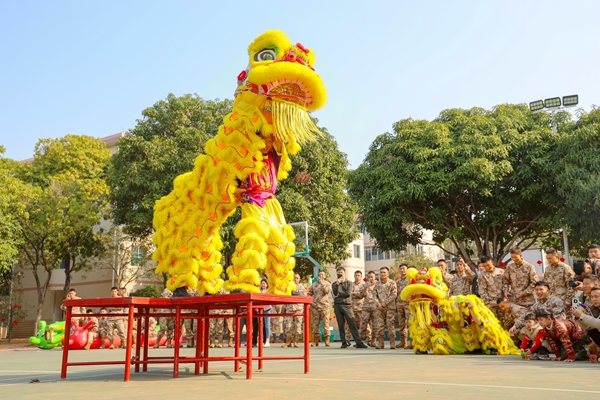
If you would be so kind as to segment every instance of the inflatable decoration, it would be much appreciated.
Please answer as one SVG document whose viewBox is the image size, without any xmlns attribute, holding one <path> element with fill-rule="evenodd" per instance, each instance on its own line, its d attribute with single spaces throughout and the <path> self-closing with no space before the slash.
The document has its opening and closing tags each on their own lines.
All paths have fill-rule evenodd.
<svg viewBox="0 0 600 400">
<path fill-rule="evenodd" d="M 410 336 L 415 353 L 423 353 L 432 350 L 434 354 L 461 354 L 478 350 L 487 353 L 495 352 L 502 355 L 513 354 L 519 354 L 519 350 L 515 346 L 508 332 L 504 330 L 496 317 L 477 296 L 473 295 L 445 297 L 448 289 L 443 281 L 441 269 L 435 267 L 428 270 L 422 269 L 409 268 L 406 276 L 408 283 L 400 295 L 402 300 L 407 301 L 411 315 L 409 323 Z"/>
<path fill-rule="evenodd" d="M 62 346 L 62 342 L 64 337 L 65 325 L 65 321 L 60 321 L 49 324 L 42 320 L 38 322 L 38 334 L 29 338 L 29 343 L 33 344 L 41 349 L 52 349 L 58 346 Z"/>
<path fill-rule="evenodd" d="M 283 32 L 271 30 L 256 38 L 248 47 L 249 66 L 238 75 L 233 111 L 224 118 L 216 136 L 207 142 L 204 154 L 197 157 L 193 171 L 178 176 L 174 181 L 174 190 L 156 202 L 153 223 L 156 231 L 152 239 L 157 248 L 152 258 L 158 263 L 155 273 L 171 275 L 166 287 L 173 291 L 180 288 L 197 289 L 200 295 L 218 293 L 223 284 L 228 291 L 239 289 L 248 292 L 258 292 L 261 271 L 268 275 L 269 293 L 288 295 L 295 289 L 293 278 L 294 258 L 293 231 L 286 223 L 280 206 L 274 195 L 278 180 L 285 178 L 292 167 L 289 156 L 298 152 L 302 143 L 313 139 L 319 132 L 307 112 L 323 107 L 326 99 L 325 87 L 313 67 L 315 60 L 314 52 L 300 44 L 293 45 Z M 222 280 L 221 250 L 223 246 L 218 229 L 238 206 L 242 207 L 242 218 L 233 232 L 238 240 L 231 266 L 227 267 L 228 282 Z"/>
</svg>

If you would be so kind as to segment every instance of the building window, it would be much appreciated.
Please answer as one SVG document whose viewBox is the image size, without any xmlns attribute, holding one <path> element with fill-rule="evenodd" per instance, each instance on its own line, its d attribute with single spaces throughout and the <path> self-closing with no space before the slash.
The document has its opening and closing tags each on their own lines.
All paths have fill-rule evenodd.
<svg viewBox="0 0 600 400">
<path fill-rule="evenodd" d="M 365 261 L 371 261 L 371 255 L 372 247 L 365 247 Z"/>
<path fill-rule="evenodd" d="M 354 245 L 354 257 L 357 258 L 361 258 L 360 251 L 360 245 Z"/>
<path fill-rule="evenodd" d="M 384 252 L 380 250 L 378 252 L 378 260 L 384 260 L 385 258 L 385 252 Z"/>
<path fill-rule="evenodd" d="M 391 256 L 391 259 L 396 259 L 397 257 L 397 256 L 395 251 L 391 251 L 390 255 L 391 254 L 390 258 Z"/>
</svg>

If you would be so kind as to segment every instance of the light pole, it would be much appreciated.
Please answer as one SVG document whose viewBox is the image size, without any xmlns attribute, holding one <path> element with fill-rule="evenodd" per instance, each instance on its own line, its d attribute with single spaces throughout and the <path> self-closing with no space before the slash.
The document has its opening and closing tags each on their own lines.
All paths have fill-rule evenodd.
<svg viewBox="0 0 600 400">
<path fill-rule="evenodd" d="M 551 129 L 555 132 L 557 132 L 557 124 L 555 114 L 558 111 L 573 107 L 578 104 L 578 95 L 562 96 L 562 103 L 560 97 L 556 97 L 530 102 L 529 106 L 532 113 L 543 112 L 549 113 L 551 117 Z M 563 234 L 564 251 L 567 264 L 571 265 L 571 260 L 569 252 L 569 247 L 567 233 L 567 225 L 562 228 Z"/>
</svg>

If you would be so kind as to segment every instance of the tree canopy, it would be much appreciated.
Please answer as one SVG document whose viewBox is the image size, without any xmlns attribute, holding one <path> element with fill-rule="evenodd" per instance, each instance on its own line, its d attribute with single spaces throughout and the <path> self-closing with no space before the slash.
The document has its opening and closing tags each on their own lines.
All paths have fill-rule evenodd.
<svg viewBox="0 0 600 400">
<path fill-rule="evenodd" d="M 557 209 L 556 178 L 559 168 L 556 158 L 556 144 L 564 134 L 553 132 L 549 127 L 549 116 L 545 114 L 532 114 L 525 105 L 500 105 L 490 111 L 479 108 L 445 110 L 433 121 L 405 119 L 393 124 L 394 132 L 378 136 L 371 146 L 364 162 L 350 175 L 349 192 L 359 205 L 362 224 L 383 250 L 402 250 L 408 243 L 417 244 L 421 239 L 422 228 L 434 231 L 434 242 L 441 243 L 446 239 L 452 240 L 458 250 L 457 255 L 472 263 L 472 256 L 492 256 L 497 260 L 504 258 L 512 246 L 527 248 L 540 239 L 551 233 Z"/>
</svg>

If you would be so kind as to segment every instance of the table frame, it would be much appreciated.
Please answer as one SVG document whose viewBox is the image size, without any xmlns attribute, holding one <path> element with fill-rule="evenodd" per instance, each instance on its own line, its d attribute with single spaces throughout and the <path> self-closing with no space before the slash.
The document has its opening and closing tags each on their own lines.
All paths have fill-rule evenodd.
<svg viewBox="0 0 600 400">
<path fill-rule="evenodd" d="M 304 360 L 304 374 L 309 373 L 310 325 L 309 305 L 312 304 L 312 298 L 307 296 L 284 296 L 260 293 L 237 293 L 231 294 L 174 298 L 159 298 L 129 297 L 64 300 L 63 304 L 66 308 L 66 321 L 76 318 L 93 316 L 97 317 L 101 314 L 72 314 L 72 307 L 82 307 L 86 309 L 92 307 L 122 308 L 126 310 L 124 314 L 109 314 L 110 317 L 127 317 L 127 345 L 125 349 L 125 359 L 120 361 L 69 362 L 68 358 L 70 350 L 64 345 L 61 369 L 61 379 L 67 379 L 67 367 L 97 365 L 124 365 L 124 382 L 130 381 L 131 365 L 135 365 L 135 372 L 147 371 L 149 364 L 173 364 L 173 378 L 179 377 L 179 364 L 192 362 L 195 366 L 194 374 L 199 375 L 201 368 L 204 375 L 209 373 L 209 362 L 222 361 L 234 361 L 234 372 L 240 371 L 240 364 L 246 364 L 246 378 L 251 380 L 253 371 L 253 362 L 257 361 L 258 369 L 262 371 L 264 360 Z M 265 356 L 263 349 L 263 317 L 304 316 L 304 350 L 302 356 Z M 142 331 L 140 322 L 144 320 L 144 326 L 148 328 L 150 316 L 175 318 L 174 336 L 175 340 L 174 353 L 172 357 L 149 357 L 148 330 L 143 330 L 144 339 L 141 345 Z M 236 329 L 234 356 L 209 356 L 209 319 L 225 319 L 234 317 Z M 193 357 L 180 355 L 181 324 L 186 319 L 196 320 L 196 351 Z M 302 313 L 263 314 L 265 306 L 285 305 L 296 304 L 304 306 Z M 240 346 L 241 336 L 240 327 L 241 318 L 246 318 L 246 355 L 241 355 Z M 257 339 L 258 355 L 254 357 L 252 345 L 253 327 L 252 318 L 258 318 L 258 332 Z M 133 336 L 133 320 L 138 321 L 135 349 L 131 347 Z M 224 310 L 233 309 L 235 314 L 210 314 L 210 310 Z M 65 332 L 65 344 L 70 341 L 70 328 Z M 160 313 L 157 309 L 169 309 L 174 311 L 170 313 Z"/>
</svg>

